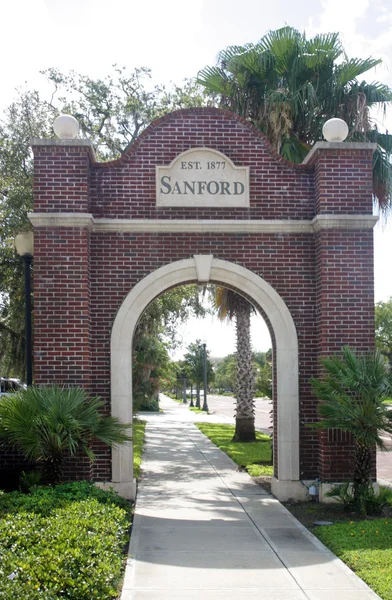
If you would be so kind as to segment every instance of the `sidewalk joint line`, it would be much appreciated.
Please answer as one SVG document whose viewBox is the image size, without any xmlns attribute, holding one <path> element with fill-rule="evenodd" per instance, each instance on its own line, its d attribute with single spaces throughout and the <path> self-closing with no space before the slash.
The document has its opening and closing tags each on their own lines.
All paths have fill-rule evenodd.
<svg viewBox="0 0 392 600">
<path fill-rule="evenodd" d="M 299 588 L 306 596 L 309 600 L 309 597 L 304 590 L 291 571 L 289 567 L 279 555 L 269 540 L 264 535 L 247 511 L 245 507 L 238 498 L 234 495 L 232 491 L 221 476 L 217 470 L 195 441 L 189 434 L 189 433 L 185 428 L 186 435 L 202 455 L 206 461 L 212 468 L 215 472 L 223 484 L 243 510 L 249 520 L 277 558 L 285 568 Z M 203 435 L 209 443 L 216 447 L 221 453 L 226 454 L 212 443 L 207 436 L 198 429 L 194 422 L 192 424 L 197 432 Z M 274 497 L 270 494 L 271 497 Z"/>
</svg>

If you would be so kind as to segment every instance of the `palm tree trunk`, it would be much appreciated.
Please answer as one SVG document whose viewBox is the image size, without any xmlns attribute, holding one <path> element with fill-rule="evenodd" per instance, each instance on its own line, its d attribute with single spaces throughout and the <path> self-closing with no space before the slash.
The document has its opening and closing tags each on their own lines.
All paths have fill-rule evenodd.
<svg viewBox="0 0 392 600">
<path fill-rule="evenodd" d="M 63 469 L 63 457 L 60 455 L 54 455 L 45 460 L 43 472 L 44 481 L 51 485 L 55 485 L 60 483 Z"/>
<path fill-rule="evenodd" d="M 254 398 L 255 378 L 253 369 L 250 332 L 250 322 L 251 306 L 248 301 L 241 296 L 236 295 L 235 304 L 236 327 L 237 341 L 237 355 L 236 412 L 235 433 L 232 441 L 247 442 L 256 441 L 254 418 L 255 420 L 254 407 Z"/>
<path fill-rule="evenodd" d="M 372 450 L 372 448 L 356 443 L 355 446 L 355 465 L 353 477 L 353 489 L 354 499 L 357 500 L 363 487 L 371 485 Z"/>
</svg>

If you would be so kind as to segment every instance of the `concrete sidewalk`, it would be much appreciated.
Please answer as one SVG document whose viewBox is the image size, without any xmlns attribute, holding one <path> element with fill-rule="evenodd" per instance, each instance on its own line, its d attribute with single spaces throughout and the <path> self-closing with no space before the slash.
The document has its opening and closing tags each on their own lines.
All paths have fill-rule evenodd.
<svg viewBox="0 0 392 600">
<path fill-rule="evenodd" d="M 148 415 L 145 449 L 126 573 L 121 600 L 143 600 L 196 599 L 200 600 L 262 598 L 270 600 L 373 600 L 379 597 L 373 592 L 311 534 L 273 497 L 252 481 L 246 473 L 237 471 L 237 466 L 196 428 L 192 421 L 222 421 L 207 415 L 196 415 L 184 407 L 163 396 L 161 403 L 164 413 Z"/>
</svg>

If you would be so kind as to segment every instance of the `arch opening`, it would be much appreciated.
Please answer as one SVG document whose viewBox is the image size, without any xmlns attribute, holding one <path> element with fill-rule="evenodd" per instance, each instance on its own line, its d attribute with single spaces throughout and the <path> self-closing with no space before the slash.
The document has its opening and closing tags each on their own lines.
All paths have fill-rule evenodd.
<svg viewBox="0 0 392 600">
<path fill-rule="evenodd" d="M 298 342 L 295 326 L 289 310 L 283 300 L 273 288 L 259 276 L 242 266 L 212 257 L 197 256 L 167 264 L 151 273 L 134 286 L 123 302 L 114 321 L 111 338 L 111 413 L 123 421 L 132 422 L 132 343 L 134 331 L 143 312 L 154 299 L 169 289 L 179 285 L 197 282 L 201 283 L 212 282 L 230 287 L 247 297 L 265 316 L 268 321 L 274 341 L 276 366 L 276 429 L 274 433 L 277 447 L 277 460 L 275 466 L 275 476 L 272 481 L 272 491 L 281 500 L 291 497 L 299 498 L 304 495 L 304 487 L 299 480 L 299 395 L 298 372 Z M 119 447 L 112 450 L 112 486 L 120 493 L 128 497 L 133 497 L 135 492 L 132 450 L 128 447 Z M 208 266 L 208 273 L 199 267 L 202 261 Z"/>
</svg>

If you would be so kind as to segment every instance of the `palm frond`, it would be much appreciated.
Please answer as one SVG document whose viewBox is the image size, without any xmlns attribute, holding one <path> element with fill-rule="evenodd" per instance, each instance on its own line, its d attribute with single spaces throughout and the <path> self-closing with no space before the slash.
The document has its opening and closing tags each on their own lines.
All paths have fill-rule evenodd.
<svg viewBox="0 0 392 600">
<path fill-rule="evenodd" d="M 234 45 L 226 48 L 219 52 L 217 58 L 217 63 L 223 65 L 229 64 L 232 59 L 245 54 L 255 46 L 251 43 L 243 46 L 238 46 Z"/>
<path fill-rule="evenodd" d="M 208 67 L 208 66 L 201 70 L 200 70 L 197 76 L 196 83 L 204 86 L 211 92 L 226 95 L 228 91 L 228 81 L 227 76 L 223 69 L 216 67 Z"/>
<path fill-rule="evenodd" d="M 392 90 L 386 85 L 376 81 L 370 83 L 363 81 L 359 82 L 352 86 L 353 93 L 357 94 L 362 92 L 366 97 L 368 106 L 372 106 L 375 104 L 389 104 L 392 100 Z"/>
<path fill-rule="evenodd" d="M 376 81 L 369 83 L 358 79 L 382 61 L 371 57 L 364 59 L 355 58 L 349 59 L 344 52 L 338 33 L 326 33 L 307 40 L 305 34 L 287 26 L 265 34 L 256 44 L 246 44 L 242 46 L 231 46 L 219 53 L 217 68 L 206 67 L 199 74 L 198 82 L 211 92 L 220 95 L 220 105 L 246 118 L 262 131 L 277 152 L 290 160 L 302 155 L 302 151 L 322 138 L 322 126 L 328 118 L 339 117 L 347 122 L 350 133 L 350 140 L 368 140 L 377 136 L 370 109 L 378 108 L 385 113 L 387 105 L 392 101 L 392 89 Z M 374 161 L 373 189 L 375 201 L 385 213 L 392 203 L 389 161 L 390 145 L 389 138 L 380 138 L 379 144 L 380 150 Z M 337 65 L 337 60 L 342 57 L 344 61 Z M 296 138 L 304 145 L 296 144 Z"/>
<path fill-rule="evenodd" d="M 373 68 L 381 63 L 383 61 L 380 59 L 374 59 L 370 58 L 364 59 L 355 58 L 344 62 L 340 65 L 336 66 L 335 71 L 336 81 L 339 86 L 344 86 L 358 78 L 359 76 Z"/>
<path fill-rule="evenodd" d="M 305 40 L 303 55 L 305 57 L 305 61 L 308 68 L 313 69 L 331 61 L 334 62 L 343 53 L 343 49 L 338 32 L 334 32 L 334 33 L 320 34 L 309 40 Z"/>
<path fill-rule="evenodd" d="M 385 152 L 380 145 L 373 155 L 373 190 L 378 202 L 379 207 L 383 211 L 388 211 L 392 203 L 392 166 L 390 153 Z"/>
<path fill-rule="evenodd" d="M 42 461 L 47 464 L 56 464 L 59 470 L 66 451 L 73 457 L 80 449 L 93 461 L 94 455 L 90 447 L 91 440 L 98 439 L 109 445 L 131 442 L 130 424 L 125 424 L 112 417 L 102 415 L 103 403 L 99 398 L 89 398 L 82 388 L 64 388 L 57 386 L 33 386 L 26 390 L 3 397 L 0 403 L 0 443 L 7 446 L 16 447 L 31 461 Z"/>
<path fill-rule="evenodd" d="M 301 163 L 304 159 L 310 150 L 309 146 L 300 140 L 294 135 L 289 136 L 291 137 L 284 137 L 282 141 L 281 151 L 281 155 L 287 160 L 293 163 Z"/>
<path fill-rule="evenodd" d="M 356 443 L 368 448 L 378 445 L 381 449 L 385 446 L 381 435 L 381 431 L 392 431 L 392 422 L 389 408 L 383 402 L 392 393 L 392 383 L 385 360 L 378 352 L 361 354 L 357 354 L 346 346 L 342 351 L 342 356 L 335 356 L 324 359 L 322 363 L 326 373 L 321 379 L 311 379 L 312 391 L 321 401 L 318 408 L 320 419 L 314 426 L 324 429 L 329 428 L 336 428 L 351 433 Z"/>
<path fill-rule="evenodd" d="M 368 135 L 368 140 L 377 143 L 386 153 L 391 154 L 392 154 L 392 134 L 387 134 L 389 133 L 384 134 L 380 133 L 376 130 L 373 130 L 373 135 L 372 136 Z"/>
</svg>

